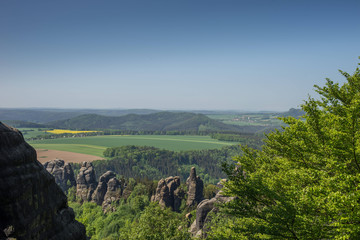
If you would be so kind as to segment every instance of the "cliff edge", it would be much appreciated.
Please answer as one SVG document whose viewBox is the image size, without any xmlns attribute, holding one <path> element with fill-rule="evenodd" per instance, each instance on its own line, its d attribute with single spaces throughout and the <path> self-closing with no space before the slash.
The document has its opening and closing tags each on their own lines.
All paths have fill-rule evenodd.
<svg viewBox="0 0 360 240">
<path fill-rule="evenodd" d="M 46 171 L 44 167 L 37 160 L 36 152 L 30 145 L 25 142 L 21 132 L 0 122 L 0 228 L 0 239 L 36 240 L 45 239 L 58 240 L 62 239 L 75 240 L 86 240 L 85 227 L 75 219 L 73 210 L 67 206 L 67 199 L 65 195 L 55 182 L 54 177 Z"/>
</svg>

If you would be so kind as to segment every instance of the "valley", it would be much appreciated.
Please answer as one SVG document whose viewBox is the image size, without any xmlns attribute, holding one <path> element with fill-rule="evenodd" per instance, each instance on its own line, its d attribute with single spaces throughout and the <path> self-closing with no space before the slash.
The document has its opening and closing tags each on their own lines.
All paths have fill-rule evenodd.
<svg viewBox="0 0 360 240">
<path fill-rule="evenodd" d="M 86 0 L 66 1 L 5 1 L 0 2 L 0 240 L 276 240 L 360 240 L 360 76 L 360 30 L 360 0 L 334 1 L 248 1 L 180 0 L 92 1 Z"/>
</svg>

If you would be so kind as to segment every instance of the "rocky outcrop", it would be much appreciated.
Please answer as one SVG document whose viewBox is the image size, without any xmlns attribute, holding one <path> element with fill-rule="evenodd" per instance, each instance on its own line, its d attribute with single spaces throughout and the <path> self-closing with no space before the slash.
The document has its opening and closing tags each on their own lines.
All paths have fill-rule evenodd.
<svg viewBox="0 0 360 240">
<path fill-rule="evenodd" d="M 206 199 L 201 202 L 198 205 L 196 211 L 196 219 L 193 223 L 190 228 L 190 232 L 191 232 L 193 236 L 198 237 L 203 236 L 201 237 L 206 237 L 206 232 L 207 228 L 206 226 L 211 220 L 211 212 L 215 214 L 218 212 L 218 207 L 217 209 L 216 204 L 220 203 L 224 203 L 232 200 L 234 198 L 232 197 L 228 197 L 223 195 L 223 191 L 222 193 L 221 189 L 223 186 L 223 182 L 227 180 L 223 179 L 217 185 L 219 189 L 219 190 L 215 197 L 210 199 Z"/>
<path fill-rule="evenodd" d="M 185 196 L 185 192 L 180 188 L 180 178 L 177 176 L 173 177 L 169 177 L 165 179 L 161 179 L 158 183 L 155 194 L 151 197 L 151 201 L 158 202 L 163 207 L 169 207 L 173 210 L 175 211 L 179 211 L 181 205 L 181 201 L 184 197 Z"/>
<path fill-rule="evenodd" d="M 155 194 L 151 197 L 151 201 L 155 202 L 159 202 L 159 206 L 160 205 L 163 207 L 169 207 L 171 206 L 170 201 L 170 196 L 169 189 L 166 183 L 165 179 L 161 179 L 158 183 Z"/>
<path fill-rule="evenodd" d="M 100 205 L 103 203 L 105 194 L 106 194 L 108 186 L 107 184 L 109 180 L 116 177 L 116 175 L 115 173 L 111 171 L 108 171 L 101 176 L 100 176 L 98 185 L 92 196 L 92 201 Z"/>
<path fill-rule="evenodd" d="M 102 203 L 102 207 L 104 212 L 114 211 L 116 210 L 112 205 L 112 203 L 117 202 L 119 201 L 122 196 L 124 187 L 124 182 L 121 181 L 114 177 L 109 180 L 107 184 L 107 190 Z"/>
<path fill-rule="evenodd" d="M 55 159 L 55 160 L 50 161 L 43 164 L 43 165 L 47 171 L 55 177 L 55 182 L 59 185 L 61 189 L 65 192 L 71 187 L 76 186 L 76 182 L 73 171 L 72 166 L 68 163 L 65 164 L 64 160 L 59 159 Z"/>
<path fill-rule="evenodd" d="M 188 195 L 187 201 L 186 204 L 189 207 L 195 206 L 203 200 L 203 181 L 199 178 L 201 177 L 196 176 L 196 171 L 195 167 L 192 167 L 190 172 L 190 176 L 188 178 L 186 182 L 188 189 L 187 195 Z"/>
<path fill-rule="evenodd" d="M 159 203 L 162 207 L 171 207 L 173 211 L 179 211 L 181 205 L 181 201 L 185 198 L 185 193 L 180 187 L 180 178 L 177 176 L 173 177 L 169 177 L 165 179 L 161 179 L 158 183 L 155 194 L 151 197 L 151 201 L 155 201 Z M 196 171 L 194 167 L 190 170 L 190 175 L 186 182 L 188 188 L 186 206 L 191 207 L 196 206 L 203 198 L 203 182 L 200 177 L 196 176 Z"/>
<path fill-rule="evenodd" d="M 76 180 L 77 188 L 76 194 L 79 199 L 83 202 L 84 201 L 88 202 L 92 200 L 92 196 L 97 186 L 95 172 L 94 168 L 92 164 L 88 162 L 83 162 Z"/>
<path fill-rule="evenodd" d="M 66 196 L 60 188 L 55 182 L 54 177 L 45 170 L 41 163 L 37 161 L 36 151 L 24 141 L 22 134 L 17 130 L 0 123 L 0 217 L 0 239 L 36 240 L 45 239 L 60 240 L 64 239 L 75 240 L 79 240 L 86 239 L 85 232 L 85 227 L 74 219 L 74 213 L 72 209 L 68 207 Z"/>
<path fill-rule="evenodd" d="M 123 183 L 116 178 L 116 174 L 112 171 L 108 171 L 105 173 L 100 177 L 98 185 L 92 196 L 92 201 L 98 204 L 103 206 L 103 210 L 105 211 L 109 211 L 112 203 L 117 201 L 121 198 L 123 189 Z"/>
</svg>

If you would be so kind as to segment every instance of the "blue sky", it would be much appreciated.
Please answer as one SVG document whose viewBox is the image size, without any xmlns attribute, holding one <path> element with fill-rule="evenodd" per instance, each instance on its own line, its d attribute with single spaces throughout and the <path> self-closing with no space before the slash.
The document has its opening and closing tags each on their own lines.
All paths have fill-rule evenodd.
<svg viewBox="0 0 360 240">
<path fill-rule="evenodd" d="M 124 108 L 242 110 L 267 110 L 284 111 L 292 107 L 297 107 L 310 95 L 315 96 L 313 84 L 323 85 L 327 76 L 337 82 L 345 81 L 337 69 L 353 73 L 359 61 L 360 51 L 360 1 L 236 0 L 168 0 L 164 1 L 150 0 L 109 1 L 89 0 L 35 1 L 1 0 L 0 5 L 0 107 L 96 108 Z"/>
</svg>

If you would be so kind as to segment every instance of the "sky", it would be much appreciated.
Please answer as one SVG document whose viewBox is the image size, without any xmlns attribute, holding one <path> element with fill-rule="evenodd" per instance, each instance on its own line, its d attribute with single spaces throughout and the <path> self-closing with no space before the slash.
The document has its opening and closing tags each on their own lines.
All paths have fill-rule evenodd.
<svg viewBox="0 0 360 240">
<path fill-rule="evenodd" d="M 146 108 L 168 110 L 208 110 L 285 111 L 291 108 L 298 108 L 309 95 L 316 97 L 313 85 L 324 85 L 326 78 L 342 83 L 346 79 L 337 71 L 341 69 L 352 74 L 360 61 L 360 0 L 331 1 L 281 0 L 124 0 L 48 0 L 40 1 L 0 0 L 0 108 L 99 108 L 103 109 L 124 108 Z"/>
</svg>

